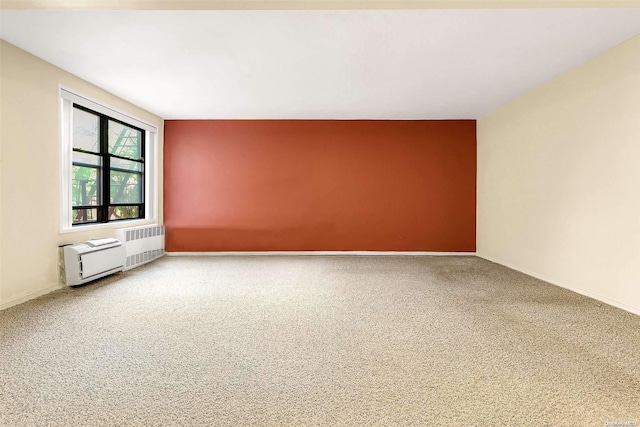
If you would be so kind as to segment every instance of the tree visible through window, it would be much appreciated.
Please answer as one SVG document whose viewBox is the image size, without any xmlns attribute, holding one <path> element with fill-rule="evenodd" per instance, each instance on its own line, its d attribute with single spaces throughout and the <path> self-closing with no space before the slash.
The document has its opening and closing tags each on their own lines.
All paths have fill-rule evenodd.
<svg viewBox="0 0 640 427">
<path fill-rule="evenodd" d="M 73 104 L 73 127 L 72 140 L 73 144 L 72 175 L 72 221 L 73 225 L 127 219 L 144 218 L 144 175 L 145 171 L 144 156 L 145 132 L 141 129 L 78 105 Z"/>
</svg>

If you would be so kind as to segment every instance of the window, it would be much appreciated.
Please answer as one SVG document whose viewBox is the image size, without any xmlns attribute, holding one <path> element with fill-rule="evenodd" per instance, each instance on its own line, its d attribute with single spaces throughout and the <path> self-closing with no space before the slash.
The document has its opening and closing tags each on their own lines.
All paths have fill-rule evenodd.
<svg viewBox="0 0 640 427">
<path fill-rule="evenodd" d="M 72 115 L 73 119 L 72 194 L 72 224 L 81 224 L 112 221 L 122 219 L 144 218 L 144 157 L 144 132 L 140 129 L 78 105 L 74 103 Z"/>
<path fill-rule="evenodd" d="M 128 220 L 155 219 L 156 210 L 152 207 L 156 193 L 153 161 L 156 128 L 96 102 L 61 89 L 61 202 L 61 232 L 117 221 Z"/>
</svg>

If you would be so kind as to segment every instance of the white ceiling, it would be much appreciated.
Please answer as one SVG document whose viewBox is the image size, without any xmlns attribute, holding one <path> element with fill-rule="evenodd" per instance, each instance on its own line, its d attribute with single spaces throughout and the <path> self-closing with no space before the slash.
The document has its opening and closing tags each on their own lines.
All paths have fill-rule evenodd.
<svg viewBox="0 0 640 427">
<path fill-rule="evenodd" d="M 479 118 L 491 110 L 575 66 L 640 33 L 640 8 L 620 9 L 421 10 L 385 10 L 123 11 L 41 11 L 7 10 L 0 11 L 0 35 L 5 40 L 166 119 L 430 119 Z"/>
</svg>

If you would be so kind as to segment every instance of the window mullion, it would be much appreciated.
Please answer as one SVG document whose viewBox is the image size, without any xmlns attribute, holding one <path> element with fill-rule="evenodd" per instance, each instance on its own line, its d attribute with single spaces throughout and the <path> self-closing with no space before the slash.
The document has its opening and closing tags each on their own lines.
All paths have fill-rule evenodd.
<svg viewBox="0 0 640 427">
<path fill-rule="evenodd" d="M 144 203 L 146 199 L 146 192 L 145 183 L 146 167 L 144 159 L 145 159 L 146 139 L 146 132 L 142 131 L 140 134 L 140 156 L 143 160 L 142 165 L 142 172 L 141 179 L 139 180 L 141 188 L 141 196 L 142 206 L 139 208 L 138 215 L 139 218 L 144 218 L 146 209 Z"/>
<path fill-rule="evenodd" d="M 110 162 L 108 142 L 108 119 L 104 115 L 100 115 L 100 151 L 102 159 L 101 188 L 102 192 L 101 197 L 101 206 L 100 210 L 101 212 L 99 221 L 104 223 L 108 222 L 109 218 L 110 188 Z"/>
</svg>

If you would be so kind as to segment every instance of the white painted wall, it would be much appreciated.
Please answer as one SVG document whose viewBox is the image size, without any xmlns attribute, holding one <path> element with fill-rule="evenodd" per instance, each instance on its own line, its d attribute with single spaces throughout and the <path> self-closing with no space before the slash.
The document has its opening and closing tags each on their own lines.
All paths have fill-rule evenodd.
<svg viewBox="0 0 640 427">
<path fill-rule="evenodd" d="M 158 127 L 159 151 L 159 164 L 162 165 L 163 120 L 5 42 L 0 41 L 0 193 L 0 309 L 51 291 L 58 286 L 57 271 L 58 245 L 100 237 L 114 236 L 115 224 L 106 229 L 59 234 L 59 101 L 58 86 L 62 85 L 140 118 Z M 159 218 L 162 222 L 162 170 L 159 175 Z"/>
<path fill-rule="evenodd" d="M 477 252 L 480 256 L 633 312 L 640 314 L 640 35 L 497 109 L 478 120 Z"/>
</svg>

